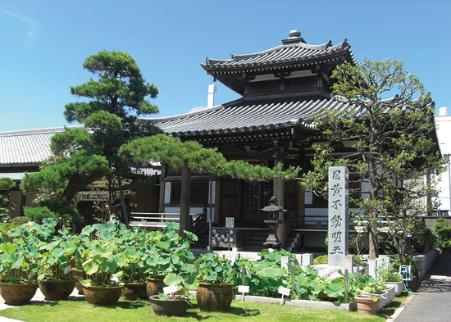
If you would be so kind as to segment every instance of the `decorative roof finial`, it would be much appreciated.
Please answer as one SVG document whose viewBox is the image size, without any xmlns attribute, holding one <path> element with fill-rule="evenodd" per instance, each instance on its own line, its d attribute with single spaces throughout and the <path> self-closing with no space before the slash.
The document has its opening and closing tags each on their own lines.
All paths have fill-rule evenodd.
<svg viewBox="0 0 451 322">
<path fill-rule="evenodd" d="M 301 36 L 301 32 L 299 30 L 293 29 L 294 30 L 290 30 L 288 34 L 288 38 L 283 40 L 282 41 L 283 44 L 292 44 L 301 42 L 305 42 Z"/>
<path fill-rule="evenodd" d="M 301 32 L 299 30 L 293 29 L 294 30 L 290 30 L 289 33 L 289 38 L 300 38 L 301 36 Z"/>
</svg>

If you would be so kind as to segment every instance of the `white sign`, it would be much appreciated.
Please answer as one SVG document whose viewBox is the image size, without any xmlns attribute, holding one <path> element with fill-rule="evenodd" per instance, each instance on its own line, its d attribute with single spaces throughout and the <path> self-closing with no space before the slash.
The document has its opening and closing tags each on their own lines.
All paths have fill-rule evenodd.
<svg viewBox="0 0 451 322">
<path fill-rule="evenodd" d="M 239 285 L 238 288 L 238 292 L 241 293 L 249 293 L 249 286 L 245 285 Z"/>
<path fill-rule="evenodd" d="M 234 219 L 236 218 L 232 217 L 225 217 L 225 228 L 234 228 Z"/>
<path fill-rule="evenodd" d="M 278 293 L 285 296 L 289 296 L 291 291 L 289 288 L 287 288 L 280 286 L 278 289 Z"/>
<path fill-rule="evenodd" d="M 280 286 L 278 289 L 278 293 L 282 295 L 281 298 L 280 304 L 283 304 L 284 302 L 284 296 L 289 296 L 291 290 L 287 288 Z"/>
<path fill-rule="evenodd" d="M 281 259 L 281 268 L 286 269 L 288 269 L 289 257 L 287 256 L 282 256 Z"/>
<path fill-rule="evenodd" d="M 168 294 L 173 294 L 179 290 L 179 287 L 176 285 L 173 285 L 169 286 L 163 288 L 163 293 L 167 295 Z"/>
<path fill-rule="evenodd" d="M 328 264 L 332 266 L 345 266 L 345 257 L 348 253 L 348 185 L 348 171 L 346 167 L 342 166 L 329 167 L 328 183 L 329 187 L 328 196 Z"/>
<path fill-rule="evenodd" d="M 245 285 L 239 285 L 238 288 L 238 292 L 241 293 L 241 301 L 244 302 L 244 298 L 246 293 L 249 293 L 249 286 Z"/>
</svg>

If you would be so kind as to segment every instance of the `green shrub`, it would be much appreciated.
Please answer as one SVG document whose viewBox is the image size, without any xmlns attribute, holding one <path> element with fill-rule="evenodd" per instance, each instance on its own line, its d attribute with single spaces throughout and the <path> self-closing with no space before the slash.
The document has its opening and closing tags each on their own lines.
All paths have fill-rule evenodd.
<svg viewBox="0 0 451 322">
<path fill-rule="evenodd" d="M 402 277 L 396 269 L 395 266 L 390 265 L 388 268 L 382 268 L 378 270 L 378 278 L 383 282 L 400 282 L 402 279 Z"/>
<path fill-rule="evenodd" d="M 316 265 L 323 264 L 328 264 L 328 256 L 326 255 L 320 255 L 322 256 L 315 257 L 313 262 L 315 266 Z"/>
<path fill-rule="evenodd" d="M 31 220 L 27 217 L 23 216 L 17 216 L 10 219 L 9 224 L 13 226 L 14 227 L 22 225 L 29 222 Z"/>
<path fill-rule="evenodd" d="M 58 220 L 59 216 L 48 208 L 44 206 L 34 206 L 32 207 L 25 207 L 24 209 L 24 213 L 26 217 L 30 220 L 35 222 L 40 223 L 46 218 L 52 218 L 56 220 Z"/>
<path fill-rule="evenodd" d="M 451 227 L 448 220 L 444 218 L 440 218 L 436 220 L 435 230 L 438 236 L 437 245 L 439 247 L 443 250 L 450 250 L 451 248 Z"/>
</svg>

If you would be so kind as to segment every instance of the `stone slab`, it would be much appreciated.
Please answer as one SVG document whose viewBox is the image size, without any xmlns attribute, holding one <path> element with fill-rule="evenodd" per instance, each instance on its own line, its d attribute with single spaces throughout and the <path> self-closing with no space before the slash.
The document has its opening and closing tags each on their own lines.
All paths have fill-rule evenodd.
<svg viewBox="0 0 451 322">
<path fill-rule="evenodd" d="M 300 307 L 307 307 L 325 309 L 331 309 L 345 311 L 349 311 L 354 309 L 353 304 L 349 303 L 345 303 L 343 304 L 337 305 L 332 302 L 322 301 L 296 300 L 287 300 L 283 302 L 286 305 Z M 280 304 L 280 298 L 265 297 L 261 296 L 255 296 L 249 295 L 244 297 L 244 301 L 247 302 L 261 303 L 270 304 Z M 241 295 L 237 295 L 234 300 L 240 301 L 242 300 Z"/>
</svg>

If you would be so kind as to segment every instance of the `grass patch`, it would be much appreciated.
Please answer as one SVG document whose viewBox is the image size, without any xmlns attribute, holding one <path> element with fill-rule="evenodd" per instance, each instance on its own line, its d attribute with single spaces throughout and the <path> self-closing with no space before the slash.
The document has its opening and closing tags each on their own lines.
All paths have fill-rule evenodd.
<svg viewBox="0 0 451 322">
<path fill-rule="evenodd" d="M 83 300 L 70 300 L 51 303 L 30 304 L 15 308 L 0 311 L 0 316 L 32 322 L 42 322 L 101 321 L 129 321 L 133 322 L 146 321 L 194 321 L 198 320 L 219 321 L 263 321 L 267 322 L 280 321 L 350 321 L 383 322 L 385 318 L 378 316 L 367 316 L 352 312 L 347 312 L 331 310 L 312 309 L 257 303 L 244 303 L 237 301 L 233 301 L 231 311 L 226 313 L 218 312 L 201 312 L 195 304 L 188 312 L 187 317 L 161 317 L 154 314 L 149 304 L 143 301 L 134 302 L 120 301 L 118 305 L 113 307 L 103 306 L 94 306 Z"/>
<path fill-rule="evenodd" d="M 387 318 L 394 314 L 394 312 L 406 302 L 412 295 L 413 294 L 409 293 L 403 295 L 399 297 L 395 297 L 391 303 L 382 309 L 379 313 L 379 315 L 385 318 Z"/>
</svg>

